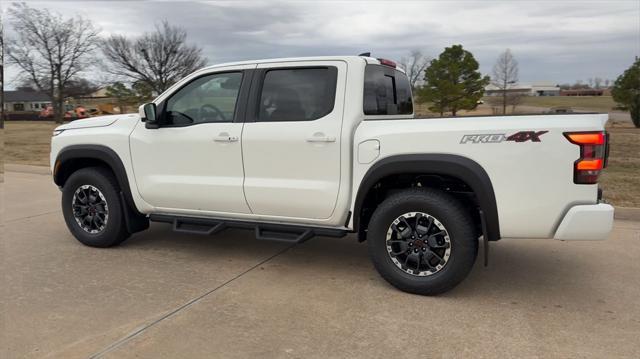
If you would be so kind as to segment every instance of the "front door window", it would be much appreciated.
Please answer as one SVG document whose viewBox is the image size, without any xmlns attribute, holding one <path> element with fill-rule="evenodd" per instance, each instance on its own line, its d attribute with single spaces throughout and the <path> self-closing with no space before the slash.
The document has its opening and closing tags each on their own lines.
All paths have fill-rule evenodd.
<svg viewBox="0 0 640 359">
<path fill-rule="evenodd" d="M 242 79 L 242 72 L 231 72 L 204 76 L 196 79 L 178 91 L 169 98 L 166 104 L 164 116 L 161 120 L 161 126 L 184 126 L 202 123 L 212 123 L 233 122 L 235 114 L 236 103 Z"/>
</svg>

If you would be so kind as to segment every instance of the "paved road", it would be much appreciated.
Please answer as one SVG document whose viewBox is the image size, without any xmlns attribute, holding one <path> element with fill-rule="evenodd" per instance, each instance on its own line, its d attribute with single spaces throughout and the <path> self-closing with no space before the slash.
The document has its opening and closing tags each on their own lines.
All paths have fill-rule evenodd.
<svg viewBox="0 0 640 359">
<path fill-rule="evenodd" d="M 1 358 L 63 357 L 148 358 L 177 357 L 230 358 L 427 357 L 548 357 L 637 358 L 640 350 L 640 222 L 616 221 L 613 237 L 603 242 L 561 242 L 550 240 L 506 240 L 493 244 L 489 268 L 477 264 L 469 278 L 453 291 L 439 297 L 422 297 L 399 292 L 380 279 L 367 258 L 366 248 L 352 237 L 340 239 L 317 238 L 296 247 L 254 240 L 249 232 L 231 231 L 213 238 L 172 233 L 167 225 L 154 224 L 149 231 L 134 236 L 118 248 L 101 250 L 85 247 L 76 242 L 66 230 L 59 209 L 59 192 L 44 175 L 9 172 L 5 174 L 2 262 Z"/>
</svg>

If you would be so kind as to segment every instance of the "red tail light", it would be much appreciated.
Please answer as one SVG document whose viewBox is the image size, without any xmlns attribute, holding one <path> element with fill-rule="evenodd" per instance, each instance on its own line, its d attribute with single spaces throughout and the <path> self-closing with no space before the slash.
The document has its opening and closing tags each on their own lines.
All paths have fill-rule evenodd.
<svg viewBox="0 0 640 359">
<path fill-rule="evenodd" d="M 396 68 L 396 63 L 393 61 L 386 59 L 378 58 L 378 61 L 380 61 L 380 64 L 391 67 Z"/>
<path fill-rule="evenodd" d="M 574 162 L 574 183 L 579 184 L 593 184 L 597 183 L 598 177 L 601 171 L 606 165 L 606 160 L 608 156 L 607 141 L 608 135 L 604 132 L 568 132 L 563 134 L 570 142 L 580 146 L 580 158 Z"/>
</svg>

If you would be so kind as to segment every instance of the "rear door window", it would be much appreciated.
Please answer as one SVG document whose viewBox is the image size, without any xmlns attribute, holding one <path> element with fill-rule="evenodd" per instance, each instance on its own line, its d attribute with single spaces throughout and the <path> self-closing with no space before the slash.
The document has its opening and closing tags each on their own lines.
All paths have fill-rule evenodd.
<svg viewBox="0 0 640 359">
<path fill-rule="evenodd" d="M 364 111 L 365 115 L 408 115 L 413 113 L 413 107 L 411 93 L 411 88 L 406 75 L 399 71 L 387 66 L 379 65 L 367 65 L 365 69 L 364 98 Z"/>
<path fill-rule="evenodd" d="M 321 68 L 304 68 L 276 69 L 268 70 L 265 74 L 259 103 L 258 122 L 281 121 L 312 121 L 325 116 L 332 112 L 334 106 L 337 76 L 337 69 L 333 67 L 323 67 Z"/>
</svg>

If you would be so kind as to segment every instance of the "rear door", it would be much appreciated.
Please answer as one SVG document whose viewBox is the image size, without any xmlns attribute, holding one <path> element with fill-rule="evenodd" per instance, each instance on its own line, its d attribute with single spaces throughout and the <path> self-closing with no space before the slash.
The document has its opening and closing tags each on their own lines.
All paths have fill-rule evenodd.
<svg viewBox="0 0 640 359">
<path fill-rule="evenodd" d="M 270 63 L 258 65 L 251 91 L 252 101 L 242 135 L 242 146 L 245 175 L 244 192 L 249 206 L 254 214 L 297 218 L 326 219 L 332 215 L 340 188 L 340 141 L 342 125 L 347 64 L 341 61 L 306 61 L 302 62 Z"/>
</svg>

